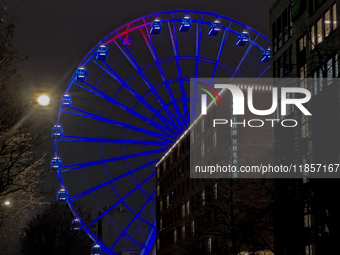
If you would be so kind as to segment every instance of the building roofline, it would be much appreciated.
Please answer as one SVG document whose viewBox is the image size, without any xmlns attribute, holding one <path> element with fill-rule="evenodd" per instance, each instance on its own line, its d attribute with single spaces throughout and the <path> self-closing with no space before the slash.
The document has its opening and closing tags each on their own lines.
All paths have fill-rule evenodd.
<svg viewBox="0 0 340 255">
<path fill-rule="evenodd" d="M 277 5 L 281 0 L 276 0 L 274 4 L 270 7 L 269 11 L 269 15 L 272 11 Z"/>
<path fill-rule="evenodd" d="M 166 151 L 163 155 L 162 158 L 157 161 L 156 166 L 157 168 L 161 162 L 165 159 L 166 159 L 170 152 L 174 149 L 175 149 L 179 142 L 183 141 L 182 140 L 187 134 L 196 124 L 203 116 L 201 113 L 199 116 L 197 116 L 195 120 L 191 122 L 189 126 L 183 131 L 173 143 Z M 243 90 L 247 88 L 248 86 L 252 86 L 254 88 L 255 85 L 242 84 L 238 84 L 237 87 L 241 88 L 241 90 Z M 228 90 L 225 88 L 224 88 L 218 93 L 221 97 L 224 93 Z M 207 107 L 207 111 L 214 105 L 213 101 L 211 101 Z M 270 91 L 272 90 L 272 86 L 270 86 L 266 85 L 266 86 L 268 90 L 263 90 L 266 91 Z M 262 90 L 260 88 L 261 85 L 259 85 L 259 89 L 258 90 Z M 256 89 L 257 90 L 257 86 Z"/>
</svg>

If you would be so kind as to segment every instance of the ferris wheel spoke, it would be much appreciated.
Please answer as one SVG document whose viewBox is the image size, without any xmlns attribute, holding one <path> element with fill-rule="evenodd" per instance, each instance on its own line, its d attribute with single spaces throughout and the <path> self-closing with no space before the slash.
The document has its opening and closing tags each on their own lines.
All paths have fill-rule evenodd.
<svg viewBox="0 0 340 255">
<path fill-rule="evenodd" d="M 150 162 L 135 169 L 116 177 L 108 181 L 94 187 L 90 189 L 71 197 L 70 198 L 71 201 L 74 201 L 91 193 L 101 188 L 111 184 L 115 182 L 116 181 L 133 174 L 133 173 L 137 172 L 146 167 L 149 166 L 154 165 L 152 164 L 157 163 L 158 159 L 155 160 Z M 115 191 L 115 192 L 118 198 L 121 199 L 121 198 L 116 190 Z M 133 212 L 131 208 L 131 212 Z"/>
<path fill-rule="evenodd" d="M 218 66 L 218 64 L 220 61 L 220 60 L 222 53 L 223 50 L 226 42 L 230 27 L 231 27 L 232 22 L 230 22 L 228 29 L 224 30 L 223 38 L 222 39 L 219 50 L 215 65 L 214 64 L 214 69 L 212 74 L 212 78 L 214 77 Z"/>
<path fill-rule="evenodd" d="M 128 54 L 129 55 L 126 54 L 122 48 L 118 45 L 116 41 L 115 42 L 116 46 L 118 47 L 131 64 L 136 70 L 147 86 L 162 107 L 166 104 L 165 103 L 164 101 L 157 91 L 156 91 L 151 83 L 143 72 L 143 71 L 138 64 L 126 46 L 125 45 L 125 49 Z M 164 108 L 167 114 L 172 114 L 172 113 L 169 108 Z"/>
<path fill-rule="evenodd" d="M 146 29 L 148 37 L 150 42 L 150 47 L 149 48 L 153 57 L 160 74 L 164 83 L 168 93 L 171 101 L 175 100 L 174 94 L 173 93 L 168 83 L 166 76 L 162 67 L 160 63 L 160 59 L 159 59 L 155 48 L 151 37 L 149 31 Z M 174 108 L 177 115 L 177 118 L 174 116 L 170 110 L 170 113 L 173 119 L 175 119 L 182 127 L 182 129 L 185 129 L 185 126 L 182 121 L 183 121 L 183 117 L 178 105 L 174 105 Z M 143 18 L 143 20 L 145 24 L 145 20 Z M 142 31 L 141 29 L 141 33 L 143 33 Z"/>
<path fill-rule="evenodd" d="M 139 245 L 139 246 L 141 249 L 144 245 L 140 243 L 140 242 L 135 239 L 127 234 L 126 234 L 123 236 L 129 239 L 136 244 Z M 120 240 L 121 237 L 122 236 L 118 237 Z M 112 246 L 111 249 L 113 248 Z"/>
<path fill-rule="evenodd" d="M 195 68 L 195 76 L 193 77 L 198 78 L 199 63 L 200 55 L 201 40 L 202 34 L 202 29 L 203 13 L 201 16 L 200 29 L 197 22 L 196 27 L 196 49 Z M 194 82 L 193 100 L 191 112 L 191 117 L 190 121 L 192 121 L 193 117 L 194 119 L 196 115 L 197 93 L 197 82 L 195 78 Z"/>
<path fill-rule="evenodd" d="M 148 123 L 163 132 L 172 132 L 173 134 L 173 130 L 163 126 L 151 120 L 133 109 L 130 108 L 116 100 L 110 97 L 90 84 L 85 81 L 82 81 L 88 86 L 94 90 L 92 90 L 84 87 L 79 84 L 75 83 L 74 84 L 83 89 L 104 99 L 117 106 L 131 114 Z"/>
<path fill-rule="evenodd" d="M 57 139 L 56 142 L 80 142 L 99 143 L 107 143 L 126 144 L 136 144 L 147 145 L 164 146 L 168 146 L 173 142 L 171 141 L 166 142 L 162 141 L 157 141 L 139 140 L 119 139 L 114 139 L 96 138 L 86 137 L 72 136 L 68 136 L 64 135 L 63 138 L 70 138 L 72 139 L 68 140 Z"/>
<path fill-rule="evenodd" d="M 131 212 L 134 214 L 135 214 L 137 213 L 133 211 L 128 205 L 125 201 L 120 202 Z M 152 225 L 151 223 L 142 218 L 140 217 L 142 216 L 138 216 L 139 219 L 146 224 L 150 226 Z"/>
<path fill-rule="evenodd" d="M 154 207 L 154 209 L 144 212 L 139 215 L 142 215 L 147 214 L 155 211 L 156 209 Z"/>
<path fill-rule="evenodd" d="M 92 166 L 106 163 L 123 160 L 127 160 L 126 159 L 138 157 L 152 154 L 156 154 L 160 153 L 165 152 L 167 148 L 163 148 L 161 149 L 160 149 L 149 151 L 132 154 L 118 157 L 100 160 L 83 163 L 64 166 L 63 165 L 64 170 L 61 170 L 61 172 L 65 172 L 82 168 Z"/>
<path fill-rule="evenodd" d="M 120 235 L 111 247 L 110 249 L 111 249 L 117 244 L 121 237 L 125 235 L 126 233 L 126 232 L 131 225 L 138 217 L 146 205 L 150 202 L 150 198 L 147 199 L 147 200 L 137 213 L 127 226 L 122 232 Z M 150 197 L 154 197 L 153 196 L 156 192 L 156 190 L 155 190 Z"/>
<path fill-rule="evenodd" d="M 259 35 L 258 33 L 256 37 L 254 40 L 248 47 L 240 62 L 234 72 L 231 78 L 230 77 L 230 81 L 231 81 L 241 65 L 247 55 L 255 42 Z"/>
<path fill-rule="evenodd" d="M 270 64 L 259 76 L 255 81 L 256 82 L 270 67 Z"/>
<path fill-rule="evenodd" d="M 179 132 L 181 131 L 174 123 L 170 121 L 161 114 L 149 103 L 142 97 L 129 85 L 104 61 L 101 62 L 107 67 L 105 68 L 93 59 L 91 60 L 95 63 L 114 79 L 118 82 L 125 88 L 135 97 L 153 113 L 165 124 L 170 128 L 172 128 L 178 131 Z"/>
<path fill-rule="evenodd" d="M 90 223 L 88 226 L 92 226 L 94 224 L 100 219 L 106 215 L 106 214 L 117 206 L 123 201 L 137 190 L 148 181 L 157 174 L 153 173 L 149 176 L 149 177 L 139 184 L 138 186 L 134 188 L 127 194 L 123 197 L 121 198 L 113 205 L 104 212 Z M 148 224 L 150 224 L 149 222 Z"/>
<path fill-rule="evenodd" d="M 168 139 L 173 139 L 177 138 L 168 134 L 163 134 L 152 131 L 134 126 L 129 124 L 124 123 L 114 120 L 110 119 L 90 113 L 89 112 L 72 107 L 68 107 L 70 108 L 77 111 L 81 112 L 82 114 L 74 112 L 63 110 L 62 111 L 69 114 L 76 115 L 81 117 L 88 118 L 101 121 L 107 123 L 122 127 L 128 129 L 133 130 L 137 132 L 143 133 L 148 135 L 169 141 L 172 141 Z"/>
<path fill-rule="evenodd" d="M 168 21 L 168 25 L 171 39 L 175 57 L 178 74 L 179 79 L 180 83 L 180 87 L 181 93 L 182 98 L 185 98 L 185 92 L 182 74 L 180 61 L 179 58 L 178 45 L 177 41 L 177 37 L 175 23 L 173 20 L 173 33 L 172 33 L 170 24 Z M 187 105 L 185 101 L 183 101 L 184 120 L 186 125 L 188 124 L 189 115 L 189 111 Z M 173 18 L 174 20 L 174 16 L 173 14 Z"/>
</svg>

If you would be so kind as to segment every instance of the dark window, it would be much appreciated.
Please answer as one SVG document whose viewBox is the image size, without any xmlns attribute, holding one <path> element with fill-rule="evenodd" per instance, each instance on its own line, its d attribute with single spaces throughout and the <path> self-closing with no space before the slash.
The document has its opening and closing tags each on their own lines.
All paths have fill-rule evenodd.
<svg viewBox="0 0 340 255">
<path fill-rule="evenodd" d="M 272 25 L 272 37 L 273 47 L 272 45 L 274 53 L 276 53 L 277 49 L 277 39 L 276 28 L 276 24 L 275 21 Z"/>
</svg>

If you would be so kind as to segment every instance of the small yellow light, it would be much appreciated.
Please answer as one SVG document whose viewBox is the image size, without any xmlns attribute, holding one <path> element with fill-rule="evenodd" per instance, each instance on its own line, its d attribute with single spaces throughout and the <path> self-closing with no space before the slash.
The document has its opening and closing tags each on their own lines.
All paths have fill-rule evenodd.
<svg viewBox="0 0 340 255">
<path fill-rule="evenodd" d="M 50 100 L 49 96 L 45 95 L 42 95 L 38 97 L 37 101 L 40 105 L 45 106 L 49 105 L 50 101 Z"/>
</svg>

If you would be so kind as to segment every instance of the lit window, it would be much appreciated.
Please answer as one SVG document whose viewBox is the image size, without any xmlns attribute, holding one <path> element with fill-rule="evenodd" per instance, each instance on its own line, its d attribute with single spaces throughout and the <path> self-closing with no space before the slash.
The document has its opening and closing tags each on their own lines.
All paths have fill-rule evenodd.
<svg viewBox="0 0 340 255">
<path fill-rule="evenodd" d="M 182 204 L 182 218 L 185 217 L 185 204 Z"/>
<path fill-rule="evenodd" d="M 287 103 L 286 108 L 286 115 L 289 115 L 291 112 L 291 105 L 290 104 L 288 105 Z M 290 99 L 291 97 L 291 93 L 287 93 L 287 97 L 285 98 Z"/>
<path fill-rule="evenodd" d="M 327 63 L 327 83 L 329 86 L 332 82 L 333 74 L 333 60 L 332 58 L 328 60 Z"/>
<path fill-rule="evenodd" d="M 212 252 L 212 241 L 210 236 L 208 239 L 208 246 L 207 244 L 208 251 L 207 249 L 208 253 L 210 253 Z"/>
<path fill-rule="evenodd" d="M 305 247 L 305 255 L 312 255 L 313 253 L 312 249 L 312 245 L 308 245 L 306 246 Z"/>
<path fill-rule="evenodd" d="M 306 46 L 306 36 L 304 36 L 300 38 L 299 41 L 299 51 L 302 51 Z"/>
<path fill-rule="evenodd" d="M 163 206 L 162 199 L 160 202 L 160 212 L 162 212 Z"/>
<path fill-rule="evenodd" d="M 166 201 L 166 207 L 168 208 L 169 207 L 170 199 L 169 194 L 167 194 Z"/>
<path fill-rule="evenodd" d="M 314 24 L 311 28 L 311 49 L 312 51 L 315 47 L 315 28 Z"/>
<path fill-rule="evenodd" d="M 201 157 L 204 157 L 205 155 L 204 142 L 202 142 L 201 145 Z"/>
<path fill-rule="evenodd" d="M 178 230 L 174 229 L 174 243 L 178 242 L 177 241 L 177 231 Z"/>
<path fill-rule="evenodd" d="M 185 238 L 185 225 L 182 225 L 182 240 L 186 239 Z"/>
<path fill-rule="evenodd" d="M 163 171 L 166 172 L 166 159 L 163 163 Z"/>
<path fill-rule="evenodd" d="M 157 250 L 161 249 L 160 248 L 160 240 L 161 239 L 157 238 Z"/>
<path fill-rule="evenodd" d="M 331 23 L 330 10 L 329 10 L 325 13 L 324 17 L 325 31 L 325 37 L 326 37 L 330 34 L 331 28 Z"/>
<path fill-rule="evenodd" d="M 335 3 L 332 7 L 332 11 L 333 23 L 333 30 L 337 28 L 337 16 L 336 9 L 336 5 Z"/>
<path fill-rule="evenodd" d="M 318 86 L 317 79 L 317 72 L 314 72 L 313 76 L 314 80 L 314 95 L 316 95 L 318 91 L 318 87 L 317 84 Z"/>
<path fill-rule="evenodd" d="M 162 230 L 163 226 L 163 222 L 161 217 L 159 225 L 159 230 Z"/>
<path fill-rule="evenodd" d="M 203 188 L 201 195 L 202 205 L 205 206 L 205 191 Z"/>
<path fill-rule="evenodd" d="M 305 207 L 304 212 L 305 213 L 304 218 L 304 227 L 309 228 L 311 228 L 311 218 L 310 209 L 310 205 L 309 205 Z"/>
<path fill-rule="evenodd" d="M 217 143 L 217 133 L 216 129 L 213 133 L 213 147 L 216 147 Z"/>
<path fill-rule="evenodd" d="M 322 18 L 320 18 L 317 22 L 317 42 L 318 44 L 322 42 L 323 41 L 322 30 Z"/>
<path fill-rule="evenodd" d="M 160 186 L 161 185 L 157 184 L 157 196 L 161 195 L 160 194 Z"/>
<path fill-rule="evenodd" d="M 308 117 L 307 117 L 304 115 L 302 115 L 301 118 L 301 134 L 302 138 L 304 138 L 308 137 L 309 134 L 308 133 L 309 130 L 308 127 L 309 129 L 308 124 Z"/>
<path fill-rule="evenodd" d="M 203 133 L 205 131 L 204 126 L 204 119 L 202 119 L 201 124 L 201 133 Z"/>
<path fill-rule="evenodd" d="M 157 178 L 161 177 L 160 176 L 159 166 L 157 169 Z"/>
<path fill-rule="evenodd" d="M 319 70 L 319 91 L 322 91 L 323 87 L 323 75 L 321 67 Z"/>
<path fill-rule="evenodd" d="M 188 215 L 190 212 L 190 201 L 187 201 L 186 204 L 186 214 Z"/>
<path fill-rule="evenodd" d="M 195 233 L 195 222 L 193 221 L 191 221 L 191 232 L 193 236 Z"/>
<path fill-rule="evenodd" d="M 339 69 L 338 64 L 338 54 L 336 54 L 335 57 L 335 68 L 334 66 L 335 72 L 335 77 L 338 78 L 338 67 Z"/>
<path fill-rule="evenodd" d="M 191 144 L 195 143 L 194 142 L 194 130 L 191 130 L 190 132 L 190 136 Z"/>
</svg>

